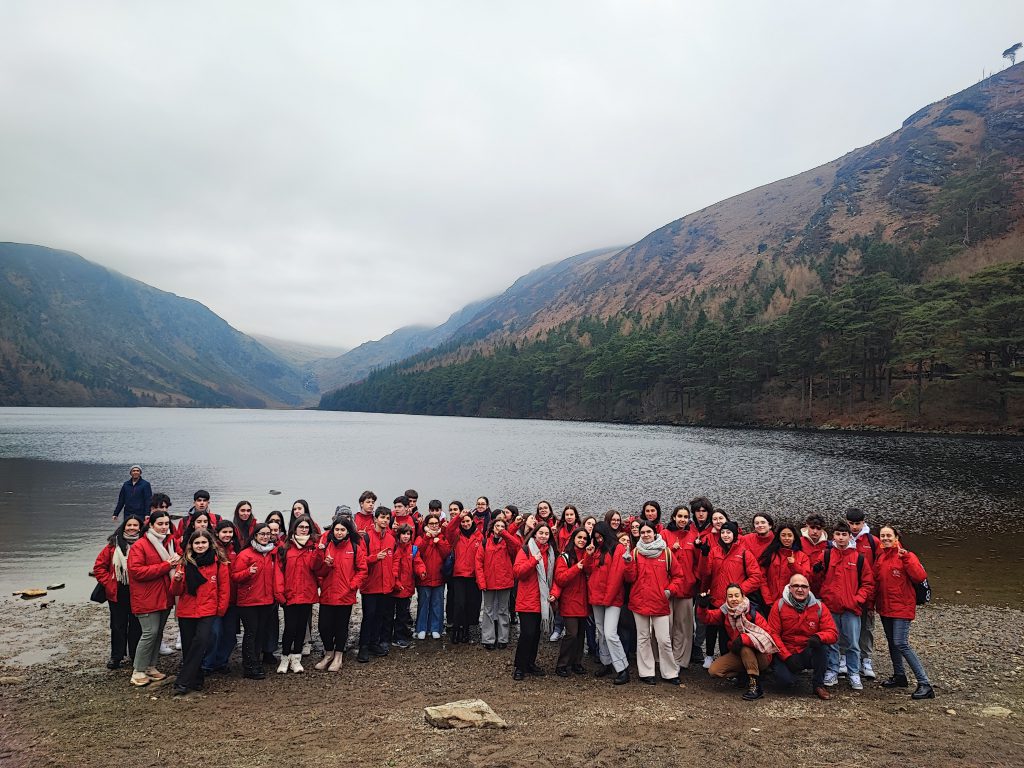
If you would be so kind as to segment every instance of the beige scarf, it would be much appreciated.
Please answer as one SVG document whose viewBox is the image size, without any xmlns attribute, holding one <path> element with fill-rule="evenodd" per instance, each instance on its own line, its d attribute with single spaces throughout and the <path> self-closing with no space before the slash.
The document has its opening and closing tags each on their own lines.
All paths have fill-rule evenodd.
<svg viewBox="0 0 1024 768">
<path fill-rule="evenodd" d="M 722 604 L 721 609 L 730 625 L 735 631 L 736 635 L 745 634 L 749 637 L 755 650 L 764 654 L 778 654 L 779 650 L 768 632 L 751 621 L 747 617 L 750 607 L 749 599 L 745 598 L 736 609 L 729 608 L 727 604 Z"/>
</svg>

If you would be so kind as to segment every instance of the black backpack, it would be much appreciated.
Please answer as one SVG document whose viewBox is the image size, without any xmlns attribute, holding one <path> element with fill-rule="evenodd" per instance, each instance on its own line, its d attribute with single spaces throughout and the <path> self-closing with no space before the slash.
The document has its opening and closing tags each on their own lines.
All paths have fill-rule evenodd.
<svg viewBox="0 0 1024 768">
<path fill-rule="evenodd" d="M 932 597 L 932 590 L 926 577 L 921 583 L 911 582 L 914 588 L 916 605 L 924 605 L 930 602 Z"/>
</svg>

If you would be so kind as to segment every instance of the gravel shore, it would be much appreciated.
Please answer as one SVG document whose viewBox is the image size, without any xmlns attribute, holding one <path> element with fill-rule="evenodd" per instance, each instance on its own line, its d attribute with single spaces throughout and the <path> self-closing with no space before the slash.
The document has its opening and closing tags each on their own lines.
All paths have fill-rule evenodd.
<svg viewBox="0 0 1024 768">
<path fill-rule="evenodd" d="M 429 640 L 364 665 L 348 653 L 341 674 L 314 671 L 310 657 L 306 675 L 269 675 L 265 681 L 241 680 L 236 659 L 232 675 L 210 677 L 204 693 L 175 698 L 168 682 L 136 690 L 128 684 L 129 670 L 105 670 L 108 642 L 106 606 L 6 599 L 0 604 L 0 763 L 4 766 L 219 766 L 345 765 L 358 766 L 652 766 L 721 763 L 764 766 L 1020 765 L 1024 760 L 1024 611 L 1015 608 L 937 604 L 921 609 L 910 638 L 936 687 L 936 700 L 912 702 L 907 691 L 893 693 L 867 681 L 864 692 L 853 692 L 842 679 L 827 703 L 812 697 L 806 676 L 794 692 L 778 692 L 769 681 L 764 699 L 748 704 L 729 683 L 711 680 L 702 668 L 683 671 L 683 686 L 612 685 L 589 675 L 564 680 L 553 675 L 556 644 L 542 642 L 540 662 L 550 674 L 515 684 L 511 678 L 512 652 Z M 512 726 L 507 730 L 442 731 L 424 724 L 423 707 L 479 696 Z M 881 680 L 892 671 L 879 623 L 874 661 Z M 178 654 L 161 659 L 163 671 L 173 673 L 180 659 Z"/>
</svg>

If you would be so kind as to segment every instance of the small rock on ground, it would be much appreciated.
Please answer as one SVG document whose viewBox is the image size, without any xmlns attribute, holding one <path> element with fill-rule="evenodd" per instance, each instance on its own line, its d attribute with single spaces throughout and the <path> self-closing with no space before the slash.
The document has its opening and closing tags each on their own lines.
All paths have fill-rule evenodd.
<svg viewBox="0 0 1024 768">
<path fill-rule="evenodd" d="M 446 729 L 476 727 L 507 728 L 508 724 L 494 712 L 492 708 L 485 702 L 479 699 L 457 701 L 424 708 L 424 714 L 426 722 L 434 727 Z"/>
</svg>

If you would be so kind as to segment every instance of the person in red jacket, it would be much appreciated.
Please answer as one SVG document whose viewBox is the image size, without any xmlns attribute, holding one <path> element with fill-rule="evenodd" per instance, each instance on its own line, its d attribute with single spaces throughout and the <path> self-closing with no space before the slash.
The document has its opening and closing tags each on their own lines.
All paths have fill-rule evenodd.
<svg viewBox="0 0 1024 768">
<path fill-rule="evenodd" d="M 660 533 L 662 529 L 661 520 L 662 511 L 659 502 L 652 500 L 644 503 L 642 507 L 640 515 L 636 519 L 640 521 L 641 523 L 645 521 L 650 522 L 655 526 L 656 533 Z"/>
<path fill-rule="evenodd" d="M 828 671 L 825 676 L 825 686 L 832 687 L 838 682 L 840 654 L 845 656 L 851 688 L 855 690 L 863 690 L 860 674 L 860 629 L 861 615 L 874 596 L 874 580 L 872 569 L 858 551 L 851 537 L 850 527 L 844 520 L 834 526 L 832 546 L 825 552 L 822 562 L 815 566 L 822 574 L 821 598 L 831 612 L 839 634 L 839 642 L 829 647 Z"/>
<path fill-rule="evenodd" d="M 374 510 L 374 527 L 364 532 L 367 542 L 367 577 L 361 589 L 363 617 L 360 629 L 358 663 L 369 663 L 371 653 L 379 658 L 388 655 L 390 648 L 390 639 L 393 628 L 389 620 L 394 614 L 392 593 L 394 586 L 394 557 L 395 539 L 390 526 L 390 510 L 382 506 Z"/>
<path fill-rule="evenodd" d="M 287 540 L 278 550 L 278 561 L 279 569 L 277 591 L 284 597 L 284 630 L 282 642 L 282 654 L 277 673 L 289 672 L 300 673 L 304 672 L 301 662 L 302 652 L 307 627 L 312 615 L 312 605 L 318 600 L 318 587 L 314 571 L 316 563 L 316 540 L 314 536 L 314 523 L 308 515 L 301 514 L 292 520 Z"/>
<path fill-rule="evenodd" d="M 213 519 L 213 514 L 208 511 L 200 512 L 198 511 L 179 522 L 187 523 L 183 528 L 180 526 L 175 530 L 174 535 L 177 546 L 182 549 L 195 531 L 199 530 L 212 531 L 216 524 Z"/>
<path fill-rule="evenodd" d="M 342 669 L 344 651 L 348 636 L 352 607 L 355 603 L 357 594 L 367 575 L 367 562 L 362 540 L 351 517 L 338 515 L 332 522 L 330 527 L 322 535 L 318 544 L 314 570 L 320 582 L 318 629 L 324 648 L 324 658 L 313 666 L 317 669 L 338 672 Z"/>
<path fill-rule="evenodd" d="M 563 551 L 568 545 L 573 532 L 580 526 L 580 517 L 577 507 L 573 505 L 566 505 L 555 527 L 556 541 L 559 551 Z"/>
<path fill-rule="evenodd" d="M 451 640 L 453 644 L 470 642 L 470 626 L 477 623 L 479 619 L 481 597 L 476 578 L 476 552 L 480 545 L 482 534 L 473 513 L 465 512 L 447 524 L 445 533 L 454 555 L 452 575 L 449 581 L 449 620 L 452 626 Z"/>
<path fill-rule="evenodd" d="M 260 523 L 256 528 L 248 545 L 234 560 L 231 570 L 231 578 L 236 587 L 236 603 L 243 628 L 242 652 L 243 658 L 243 676 L 252 679 L 263 679 L 265 675 L 260 664 L 260 653 L 266 646 L 266 634 L 271 624 L 272 615 L 276 615 L 276 603 L 284 600 L 277 587 L 277 547 L 274 541 L 271 526 L 267 523 Z"/>
<path fill-rule="evenodd" d="M 679 669 L 671 644 L 671 599 L 681 597 L 692 590 L 693 583 L 687 583 L 680 557 L 673 557 L 664 540 L 656 531 L 656 523 L 646 519 L 640 523 L 640 541 L 632 552 L 624 577 L 632 586 L 628 605 L 634 615 L 637 629 L 637 660 L 638 674 L 640 681 L 652 685 L 656 683 L 655 664 L 652 648 L 652 633 L 658 649 L 658 664 L 663 680 L 672 684 L 679 684 Z M 692 567 L 688 572 L 692 578 Z"/>
<path fill-rule="evenodd" d="M 561 553 L 556 562 L 552 592 L 558 602 L 565 629 L 561 641 L 556 667 L 556 674 L 562 677 L 568 677 L 570 673 L 585 674 L 585 669 L 582 664 L 584 651 L 586 620 L 590 611 L 587 593 L 587 578 L 591 565 L 594 548 L 589 535 L 582 527 L 575 531 L 567 550 Z"/>
<path fill-rule="evenodd" d="M 711 501 L 705 497 L 697 497 L 691 501 L 689 506 L 692 521 L 690 525 L 693 532 L 695 546 L 702 541 L 702 535 L 712 527 L 711 516 L 715 510 Z M 695 612 L 694 622 L 695 624 L 690 663 L 702 664 L 704 660 L 704 648 L 706 641 L 706 625 L 701 622 Z M 695 566 L 699 568 L 699 552 L 695 550 Z"/>
<path fill-rule="evenodd" d="M 701 563 L 698 571 L 702 590 L 710 594 L 713 606 L 718 607 L 725 603 L 727 585 L 733 583 L 739 584 L 745 594 L 758 594 L 763 580 L 763 575 L 757 561 L 739 540 L 739 525 L 732 521 L 723 521 L 719 532 L 717 545 L 706 542 L 701 549 Z M 718 640 L 720 654 L 725 654 L 727 641 L 725 632 L 715 626 L 707 626 L 704 668 L 710 668 L 714 660 L 715 644 Z M 712 514 L 713 521 L 724 515 L 719 509 Z"/>
<path fill-rule="evenodd" d="M 179 542 L 186 541 L 194 528 L 194 519 L 197 515 L 204 514 L 209 515 L 209 522 L 207 527 L 212 529 L 221 518 L 210 510 L 210 493 L 204 490 L 199 490 L 194 493 L 194 502 L 186 516 L 179 520 L 174 532 L 175 537 Z"/>
<path fill-rule="evenodd" d="M 856 508 L 848 508 L 845 514 L 845 518 L 850 527 L 851 538 L 858 551 L 864 556 L 866 566 L 873 571 L 876 553 L 879 547 L 879 539 L 871 534 L 864 511 Z M 873 602 L 864 607 L 861 617 L 861 626 L 859 643 L 861 652 L 861 664 L 860 671 L 864 678 L 874 680 L 876 676 L 872 660 L 874 645 L 875 611 Z"/>
<path fill-rule="evenodd" d="M 755 559 L 760 561 L 764 552 L 771 544 L 775 538 L 774 528 L 775 524 L 774 519 L 766 513 L 756 513 L 752 519 L 752 532 L 743 535 L 739 538 L 747 550 L 751 552 Z"/>
<path fill-rule="evenodd" d="M 250 540 L 254 531 L 258 521 L 253 512 L 253 508 L 252 503 L 246 500 L 237 502 L 232 520 L 237 532 L 236 543 L 243 545 Z M 239 551 L 242 547 L 243 546 L 239 546 Z"/>
<path fill-rule="evenodd" d="M 510 599 L 514 582 L 513 564 L 521 545 L 521 541 L 508 532 L 504 516 L 497 516 L 491 520 L 490 527 L 477 549 L 475 569 L 476 581 L 482 597 L 481 621 L 481 642 L 486 651 L 507 647 L 509 639 L 510 613 Z"/>
<path fill-rule="evenodd" d="M 800 532 L 801 549 L 807 554 L 812 568 L 812 572 L 809 578 L 812 592 L 820 596 L 821 584 L 821 573 L 814 570 L 814 566 L 821 562 L 825 551 L 829 544 L 829 536 L 825 529 L 826 521 L 820 514 L 812 513 L 805 518 L 804 525 Z"/>
<path fill-rule="evenodd" d="M 910 625 L 916 616 L 916 592 L 914 586 L 927 580 L 927 573 L 916 555 L 903 547 L 898 530 L 891 526 L 885 526 L 879 530 L 880 547 L 873 566 L 876 583 L 875 606 L 881 619 L 894 672 L 892 676 L 881 684 L 883 688 L 907 688 L 908 682 L 903 663 L 904 658 L 910 666 L 917 680 L 917 687 L 910 698 L 917 700 L 934 698 L 934 692 L 924 667 L 909 644 Z"/>
<path fill-rule="evenodd" d="M 202 669 L 204 673 L 220 672 L 225 673 L 229 671 L 229 660 L 236 643 L 236 637 L 239 631 L 239 622 L 236 603 L 236 588 L 230 577 L 230 569 L 241 548 L 237 538 L 237 529 L 234 523 L 224 518 L 217 525 L 214 535 L 218 556 L 228 562 L 228 582 L 230 586 L 229 602 L 227 611 L 214 619 L 211 640 L 206 654 L 202 662 Z"/>
<path fill-rule="evenodd" d="M 779 640 L 773 634 L 765 619 L 752 608 L 740 585 L 733 583 L 728 585 L 724 602 L 718 610 L 709 610 L 711 596 L 706 592 L 698 598 L 701 618 L 709 626 L 721 625 L 729 637 L 729 652 L 715 660 L 708 671 L 711 676 L 722 678 L 737 675 L 737 687 L 747 687 L 741 698 L 750 701 L 758 699 L 764 695 L 760 682 L 761 673 L 771 664 L 773 654 L 779 652 Z"/>
<path fill-rule="evenodd" d="M 353 518 L 353 522 L 360 533 L 366 532 L 373 528 L 374 524 L 374 511 L 377 500 L 376 494 L 373 491 L 367 490 L 360 494 L 358 501 L 359 508 Z"/>
<path fill-rule="evenodd" d="M 520 621 L 520 633 L 515 654 L 513 680 L 521 681 L 527 673 L 538 676 L 546 674 L 536 663 L 540 638 L 549 628 L 552 621 L 554 597 L 551 592 L 554 584 L 554 575 L 557 552 L 550 527 L 545 523 L 538 524 L 526 533 L 523 545 L 513 566 L 513 573 L 518 582 L 516 606 Z"/>
<path fill-rule="evenodd" d="M 170 519 L 166 510 L 157 510 L 151 514 L 139 540 L 129 548 L 127 560 L 131 607 L 140 624 L 141 636 L 137 647 L 131 684 L 140 686 L 167 678 L 156 666 L 163 631 L 173 603 L 170 587 L 170 572 L 181 560 L 172 535 Z"/>
<path fill-rule="evenodd" d="M 675 506 L 670 520 L 661 531 L 661 535 L 673 557 L 679 560 L 679 564 L 684 573 L 684 581 L 691 586 L 679 597 L 670 597 L 671 613 L 671 639 L 673 655 L 680 670 L 686 670 L 693 659 L 694 625 L 694 599 L 697 595 L 699 583 L 697 576 L 698 554 L 694 546 L 696 539 L 696 527 L 691 524 L 689 511 L 685 505 Z"/>
<path fill-rule="evenodd" d="M 811 563 L 806 554 L 802 552 L 800 537 L 794 524 L 784 523 L 778 527 L 773 540 L 760 556 L 759 564 L 764 574 L 764 582 L 761 587 L 762 613 L 767 616 L 771 607 L 782 597 L 782 593 L 793 575 L 800 574 L 808 579 L 811 575 Z"/>
<path fill-rule="evenodd" d="M 596 525 L 593 538 L 596 556 L 593 560 L 588 585 L 588 598 L 593 609 L 601 666 L 595 673 L 595 677 L 603 677 L 615 672 L 614 683 L 620 686 L 630 681 L 627 655 L 619 634 L 619 619 L 625 600 L 625 574 L 628 550 L 618 542 L 616 533 L 608 522 L 602 521 Z"/>
<path fill-rule="evenodd" d="M 429 632 L 433 639 L 440 639 L 444 624 L 444 604 L 445 580 L 442 571 L 444 563 L 452 550 L 442 530 L 440 514 L 431 510 L 422 520 L 422 532 L 415 542 L 419 558 L 423 566 L 422 571 L 417 574 L 417 600 L 416 635 L 419 640 L 424 640 Z"/>
<path fill-rule="evenodd" d="M 832 696 L 824 685 L 824 677 L 827 665 L 827 647 L 838 640 L 838 632 L 830 613 L 819 600 L 810 592 L 808 577 L 800 572 L 792 575 L 780 598 L 772 604 L 768 620 L 769 629 L 778 642 L 779 654 L 773 659 L 772 666 L 776 681 L 781 687 L 788 688 L 795 685 L 794 675 L 805 669 L 812 669 L 812 686 L 815 694 L 822 700 L 829 700 Z"/>
<path fill-rule="evenodd" d="M 125 657 L 134 658 L 141 633 L 141 627 L 137 617 L 131 612 L 130 589 L 127 558 L 130 547 L 140 539 L 141 521 L 136 517 L 127 515 L 124 521 L 107 540 L 107 544 L 99 553 L 94 564 L 93 573 L 98 583 L 103 585 L 107 599 L 110 616 L 111 652 L 106 665 L 109 670 L 119 669 Z"/>
<path fill-rule="evenodd" d="M 230 574 L 227 557 L 219 553 L 214 537 L 208 530 L 197 530 L 187 540 L 183 557 L 172 573 L 171 592 L 179 598 L 176 613 L 182 636 L 182 663 L 174 684 L 174 695 L 182 695 L 202 688 L 204 680 L 201 664 L 212 639 L 214 618 L 225 615 L 230 599 Z"/>
<path fill-rule="evenodd" d="M 394 587 L 392 593 L 394 605 L 393 627 L 391 641 L 394 646 L 404 650 L 412 646 L 412 631 L 410 607 L 415 588 L 417 573 L 424 574 L 425 568 L 413 544 L 414 526 L 409 523 L 404 523 L 395 528 L 396 543 L 394 558 Z M 411 521 L 411 516 L 407 514 L 404 518 Z"/>
</svg>

